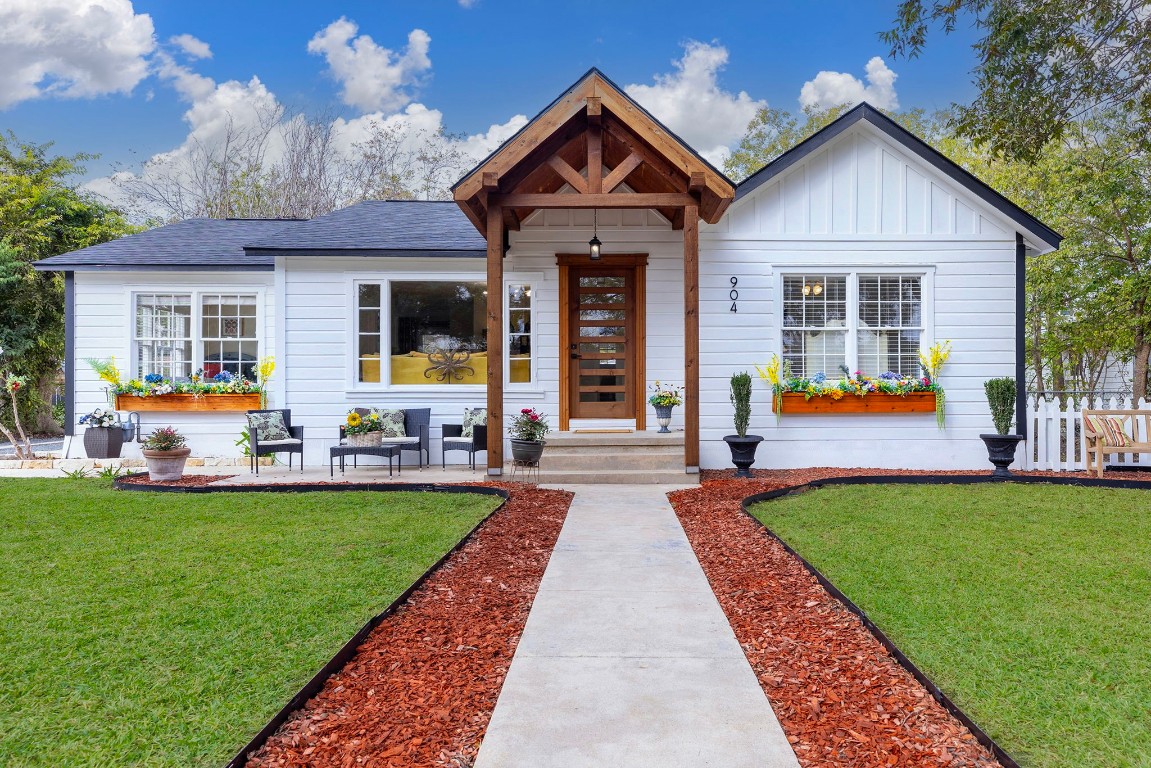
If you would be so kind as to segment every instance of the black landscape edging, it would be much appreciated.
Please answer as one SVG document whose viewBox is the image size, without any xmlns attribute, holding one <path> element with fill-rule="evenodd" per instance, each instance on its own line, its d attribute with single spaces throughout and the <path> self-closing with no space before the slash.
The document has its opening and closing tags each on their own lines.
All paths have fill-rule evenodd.
<svg viewBox="0 0 1151 768">
<path fill-rule="evenodd" d="M 989 475 L 906 475 L 902 476 L 865 476 L 828 478 L 751 495 L 741 501 L 741 510 L 775 540 L 811 574 L 815 577 L 822 587 L 862 621 L 863 625 L 906 671 L 925 687 L 935 700 L 968 729 L 982 745 L 989 749 L 1004 768 L 1020 768 L 1018 763 L 962 710 L 921 670 L 908 658 L 864 612 L 815 567 L 765 524 L 749 512 L 749 507 L 754 504 L 828 486 L 840 485 L 921 484 L 930 485 L 1016 482 L 1113 488 L 1151 490 L 1151 483 L 1136 481 L 1015 475 L 1008 481 L 994 479 Z"/>
<path fill-rule="evenodd" d="M 339 484 L 296 486 L 257 486 L 246 490 L 285 491 L 319 490 L 326 491 L 412 491 L 474 493 L 502 497 L 502 502 L 464 535 L 459 541 L 381 612 L 367 621 L 336 653 L 269 721 L 260 731 L 225 764 L 224 768 L 243 768 L 247 763 L 250 755 L 261 747 L 295 711 L 320 692 L 329 678 L 341 670 L 355 655 L 359 647 L 374 629 L 406 602 L 411 595 L 451 557 L 470 541 L 474 534 L 504 507 L 510 495 L 507 490 L 485 486 L 460 486 L 370 483 L 366 484 Z M 142 486 L 139 490 L 203 491 L 206 487 L 190 487 L 172 486 L 153 488 Z M 211 488 L 212 491 L 232 491 L 232 488 Z"/>
<path fill-rule="evenodd" d="M 246 484 L 225 486 L 201 486 L 155 485 L 124 481 L 130 478 L 146 476 L 146 472 L 125 475 L 112 481 L 114 490 L 131 491 L 196 493 L 240 493 L 253 492 L 276 493 L 301 493 L 305 492 L 354 491 L 386 492 L 391 491 L 468 493 L 476 493 L 484 495 L 498 495 L 507 500 L 507 492 L 502 489 L 481 485 L 422 483 L 398 483 L 384 482 L 350 483 L 331 482 L 325 483 L 288 483 Z"/>
</svg>

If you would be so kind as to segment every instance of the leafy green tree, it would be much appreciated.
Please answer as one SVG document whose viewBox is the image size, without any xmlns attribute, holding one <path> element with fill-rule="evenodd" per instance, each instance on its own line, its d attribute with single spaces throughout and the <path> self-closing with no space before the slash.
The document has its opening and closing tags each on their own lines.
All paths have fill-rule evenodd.
<svg viewBox="0 0 1151 768">
<path fill-rule="evenodd" d="M 1139 119 L 1143 137 L 1151 127 L 1151 91 L 1146 87 L 1151 78 L 1151 3 L 1146 0 L 900 0 L 893 28 L 879 35 L 891 48 L 892 55 L 917 56 L 924 48 L 933 26 L 952 33 L 962 22 L 970 20 L 982 35 L 973 46 L 979 60 L 973 72 L 979 95 L 971 105 L 959 108 L 956 123 L 960 133 L 990 144 L 994 152 L 1030 160 L 1036 159 L 1051 139 L 1063 137 L 1082 118 L 1095 111 L 1117 109 Z"/>
<path fill-rule="evenodd" d="M 38 145 L 19 142 L 13 134 L 0 135 L 0 348 L 5 349 L 5 363 L 12 375 L 20 375 L 28 381 L 16 397 L 32 431 L 47 432 L 58 430 L 45 403 L 54 389 L 63 358 L 64 330 L 63 277 L 58 273 L 39 273 L 31 265 L 40 259 L 103 242 L 137 230 L 129 225 L 117 212 L 85 196 L 68 182 L 84 170 L 80 164 L 93 156 L 81 154 L 69 157 L 50 155 L 51 144 Z M 14 422 L 11 402 L 0 405 L 0 419 L 10 424 Z"/>
</svg>

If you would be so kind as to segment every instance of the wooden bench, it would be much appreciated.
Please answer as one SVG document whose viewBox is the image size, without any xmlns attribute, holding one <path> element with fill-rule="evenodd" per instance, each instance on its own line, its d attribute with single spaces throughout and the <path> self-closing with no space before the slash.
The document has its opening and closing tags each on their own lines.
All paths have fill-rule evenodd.
<svg viewBox="0 0 1151 768">
<path fill-rule="evenodd" d="M 1087 466 L 1088 471 L 1095 469 L 1099 478 L 1103 476 L 1105 457 L 1114 454 L 1151 454 L 1151 411 L 1143 410 L 1092 410 L 1084 409 L 1082 413 L 1083 434 L 1085 439 Z M 1088 417 L 1113 417 L 1119 419 L 1130 443 L 1122 446 L 1109 444 L 1105 435 L 1097 433 Z"/>
</svg>

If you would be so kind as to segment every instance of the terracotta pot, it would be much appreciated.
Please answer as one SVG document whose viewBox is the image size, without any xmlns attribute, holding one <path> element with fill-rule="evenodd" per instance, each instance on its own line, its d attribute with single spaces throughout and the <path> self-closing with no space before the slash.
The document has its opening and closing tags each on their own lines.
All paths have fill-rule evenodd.
<svg viewBox="0 0 1151 768">
<path fill-rule="evenodd" d="M 1013 463 L 1018 444 L 1025 439 L 1021 435 L 981 434 L 980 437 L 987 447 L 989 460 L 995 467 L 992 477 L 1003 479 L 1008 479 L 1013 476 L 1008 467 Z"/>
<path fill-rule="evenodd" d="M 759 435 L 748 435 L 741 437 L 737 435 L 728 435 L 723 438 L 728 445 L 731 452 L 733 464 L 737 467 L 736 476 L 750 478 L 750 466 L 755 462 L 755 456 L 758 445 L 764 438 Z"/>
<path fill-rule="evenodd" d="M 511 446 L 512 457 L 514 461 L 537 462 L 540 460 L 545 445 L 544 441 L 534 441 L 511 439 Z"/>
<path fill-rule="evenodd" d="M 88 427 L 83 433 L 83 443 L 87 457 L 94 459 L 106 459 L 119 458 L 124 440 L 124 432 L 120 424 L 112 427 Z"/>
<path fill-rule="evenodd" d="M 149 478 L 154 481 L 178 480 L 183 476 L 185 464 L 190 452 L 190 448 L 186 447 L 167 451 L 144 449 L 141 452 L 145 459 L 149 470 Z"/>
</svg>

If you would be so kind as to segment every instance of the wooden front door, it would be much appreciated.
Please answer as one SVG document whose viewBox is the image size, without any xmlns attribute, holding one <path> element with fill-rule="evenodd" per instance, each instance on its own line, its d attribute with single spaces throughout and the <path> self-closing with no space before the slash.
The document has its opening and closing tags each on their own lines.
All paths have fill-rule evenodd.
<svg viewBox="0 0 1151 768">
<path fill-rule="evenodd" d="M 642 280 L 644 269 L 638 263 L 605 263 L 567 266 L 565 341 L 566 347 L 567 417 L 577 419 L 643 419 L 638 405 L 643 386 Z"/>
</svg>

